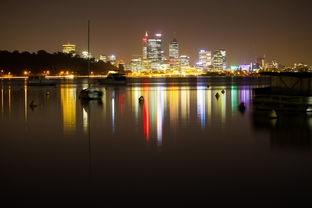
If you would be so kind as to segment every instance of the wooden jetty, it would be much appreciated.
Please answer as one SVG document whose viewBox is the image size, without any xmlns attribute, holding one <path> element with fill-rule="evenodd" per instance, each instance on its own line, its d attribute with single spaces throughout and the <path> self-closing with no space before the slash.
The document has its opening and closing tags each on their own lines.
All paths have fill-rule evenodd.
<svg viewBox="0 0 312 208">
<path fill-rule="evenodd" d="M 272 109 L 280 111 L 298 111 L 303 112 L 312 111 L 312 73 L 293 73 L 289 72 L 285 73 L 277 73 L 263 72 L 262 75 L 266 76 L 270 76 L 271 80 L 271 87 L 254 89 L 253 105 L 256 110 L 272 110 Z"/>
</svg>

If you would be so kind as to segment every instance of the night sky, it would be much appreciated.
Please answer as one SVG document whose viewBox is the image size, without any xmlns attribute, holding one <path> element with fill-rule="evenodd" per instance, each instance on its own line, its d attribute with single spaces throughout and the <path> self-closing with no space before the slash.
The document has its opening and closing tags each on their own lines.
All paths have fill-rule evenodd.
<svg viewBox="0 0 312 208">
<path fill-rule="evenodd" d="M 213 50 L 223 48 L 228 50 L 228 64 L 240 64 L 247 63 L 266 53 L 268 60 L 275 59 L 286 65 L 296 62 L 303 62 L 312 66 L 312 5 L 311 0 L 259 0 L 255 1 L 249 0 L 166 0 L 87 0 L 83 1 L 73 0 L 64 0 L 60 1 L 52 0 L 0 0 L 0 50 L 14 50 L 35 52 L 41 49 L 51 52 L 62 51 L 61 45 L 67 42 L 75 43 L 79 50 L 87 50 L 87 20 L 91 19 L 91 51 L 96 57 L 100 54 L 114 54 L 128 62 L 134 55 L 141 55 L 141 38 L 146 30 L 153 32 L 163 32 L 165 40 L 163 48 L 168 55 L 168 42 L 175 36 L 180 44 L 181 54 L 188 54 L 195 62 L 198 50 L 203 49 Z"/>
</svg>

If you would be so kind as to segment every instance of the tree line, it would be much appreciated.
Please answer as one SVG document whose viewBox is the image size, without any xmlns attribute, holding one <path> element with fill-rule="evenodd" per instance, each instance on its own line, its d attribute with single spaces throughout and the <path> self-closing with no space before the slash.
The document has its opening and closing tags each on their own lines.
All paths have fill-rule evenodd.
<svg viewBox="0 0 312 208">
<path fill-rule="evenodd" d="M 66 54 L 58 52 L 51 54 L 43 50 L 40 50 L 36 53 L 13 51 L 14 52 L 5 51 L 0 51 L 0 74 L 7 74 L 9 73 L 16 76 L 23 75 L 25 71 L 30 71 L 34 75 L 38 75 L 48 71 L 50 72 L 50 75 L 57 75 L 62 71 L 76 74 L 77 75 L 88 75 L 88 60 L 80 57 L 78 55 L 74 56 L 71 54 Z M 96 61 L 93 57 L 90 61 L 90 70 L 95 74 L 107 74 L 108 71 L 113 70 L 119 70 L 119 68 L 114 66 L 110 62 Z"/>
</svg>

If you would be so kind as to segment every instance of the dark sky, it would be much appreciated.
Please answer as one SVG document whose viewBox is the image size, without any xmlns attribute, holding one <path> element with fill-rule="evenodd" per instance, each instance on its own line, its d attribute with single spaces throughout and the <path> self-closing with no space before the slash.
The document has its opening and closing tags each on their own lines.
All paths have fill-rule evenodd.
<svg viewBox="0 0 312 208">
<path fill-rule="evenodd" d="M 105 54 L 114 54 L 127 61 L 134 55 L 141 54 L 141 38 L 145 31 L 163 32 L 165 40 L 164 49 L 167 54 L 168 49 L 167 42 L 173 38 L 174 31 L 181 48 L 181 53 L 191 56 L 194 62 L 197 57 L 197 53 L 199 49 L 213 50 L 223 48 L 228 50 L 228 64 L 238 64 L 253 61 L 254 57 L 266 54 L 268 59 L 276 59 L 284 64 L 291 64 L 295 62 L 303 62 L 312 65 L 312 0 L 306 0 L 223 0 L 112 0 L 108 1 L 104 0 L 0 0 L 0 50 L 36 51 L 43 49 L 49 52 L 61 51 L 63 43 L 69 42 L 74 43 L 82 50 L 87 49 L 87 20 L 91 19 L 91 51 L 94 55 Z"/>
</svg>

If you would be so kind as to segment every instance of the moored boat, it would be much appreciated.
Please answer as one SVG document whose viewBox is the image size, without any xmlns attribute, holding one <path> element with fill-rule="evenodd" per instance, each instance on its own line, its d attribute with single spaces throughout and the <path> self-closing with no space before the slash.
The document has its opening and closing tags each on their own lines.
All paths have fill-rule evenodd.
<svg viewBox="0 0 312 208">
<path fill-rule="evenodd" d="M 88 88 L 84 89 L 80 92 L 79 97 L 80 99 L 91 100 L 98 100 L 102 98 L 103 94 L 103 92 L 102 91 L 95 88 Z"/>
<path fill-rule="evenodd" d="M 127 83 L 127 79 L 125 75 L 121 73 L 117 72 L 109 72 L 106 78 L 100 79 L 97 81 L 101 84 L 118 85 L 125 85 Z"/>
<path fill-rule="evenodd" d="M 49 79 L 44 76 L 39 76 L 40 75 L 36 76 L 29 76 L 27 80 L 27 85 L 30 86 L 51 86 L 56 85 L 56 81 L 54 80 Z"/>
</svg>

